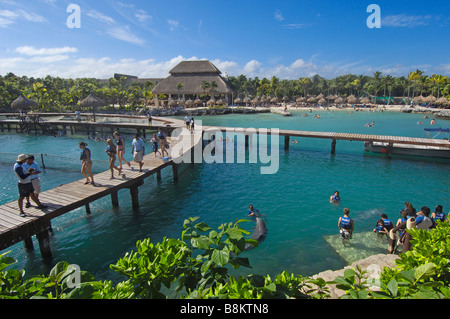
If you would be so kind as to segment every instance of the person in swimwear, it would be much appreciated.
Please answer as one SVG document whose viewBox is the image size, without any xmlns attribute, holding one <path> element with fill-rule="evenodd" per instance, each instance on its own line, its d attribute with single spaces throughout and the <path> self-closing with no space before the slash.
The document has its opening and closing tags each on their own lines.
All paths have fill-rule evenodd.
<svg viewBox="0 0 450 319">
<path fill-rule="evenodd" d="M 252 206 L 254 205 L 249 205 L 248 217 L 252 219 L 253 220 L 257 219 L 256 218 L 256 217 L 260 217 L 261 216 L 259 212 L 260 211 L 256 209 Z"/>
<path fill-rule="evenodd" d="M 333 195 L 330 196 L 330 203 L 340 203 L 341 197 L 340 199 L 339 192 L 340 191 L 335 191 Z"/>
<path fill-rule="evenodd" d="M 106 141 L 107 145 L 108 145 L 106 150 L 104 151 L 108 154 L 109 158 L 110 167 L 109 165 L 109 167 L 111 172 L 111 176 L 110 179 L 114 179 L 114 170 L 115 168 L 120 176 L 121 172 L 122 169 L 117 167 L 115 164 L 116 156 L 117 151 L 113 141 L 110 139 L 109 139 Z"/>
<path fill-rule="evenodd" d="M 119 168 L 122 169 L 122 161 L 126 162 L 129 167 L 131 167 L 131 163 L 130 162 L 125 160 L 124 158 L 125 152 L 125 141 L 123 137 L 117 131 L 113 134 L 116 140 L 117 150 L 117 155 L 119 162 Z"/>
<path fill-rule="evenodd" d="M 83 184 L 89 184 L 95 185 L 94 178 L 92 173 L 92 169 L 93 163 L 91 159 L 91 151 L 86 147 L 87 143 L 83 142 L 79 142 L 79 148 L 82 150 L 80 155 L 80 159 L 82 162 L 81 168 L 81 172 L 86 179 L 86 182 Z M 91 178 L 89 181 L 89 177 Z"/>
<path fill-rule="evenodd" d="M 340 232 L 340 235 L 341 239 L 347 239 L 352 237 L 352 234 L 354 230 L 354 224 L 353 220 L 349 216 L 350 212 L 349 208 L 344 208 L 343 212 L 344 216 L 339 217 L 338 223 L 338 227 Z"/>
</svg>

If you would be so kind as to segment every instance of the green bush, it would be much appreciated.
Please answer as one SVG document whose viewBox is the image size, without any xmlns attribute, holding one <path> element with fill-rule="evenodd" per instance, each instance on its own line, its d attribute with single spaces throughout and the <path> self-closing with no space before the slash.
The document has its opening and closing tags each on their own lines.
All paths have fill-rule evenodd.
<svg viewBox="0 0 450 319">
<path fill-rule="evenodd" d="M 450 298 L 449 278 L 450 260 L 450 223 L 438 223 L 437 228 L 430 231 L 418 230 L 410 230 L 414 243 L 413 250 L 401 254 L 396 267 L 383 269 L 377 291 L 370 290 L 369 286 L 373 284 L 359 267 L 346 270 L 343 276 L 337 278 L 332 282 L 325 282 L 322 278 L 314 279 L 284 272 L 276 275 L 273 280 L 270 276 L 253 275 L 237 278 L 229 274 L 229 265 L 235 268 L 244 267 L 251 268 L 249 260 L 240 256 L 247 244 L 258 246 L 255 240 L 244 238 L 249 233 L 239 225 L 245 220 L 220 225 L 216 231 L 203 222 L 193 224 L 198 218 L 189 218 L 184 221 L 181 239 L 164 238 L 160 243 L 153 244 L 149 238 L 136 243 L 136 251 L 129 252 L 110 267 L 116 272 L 125 277 L 124 281 L 114 284 L 110 281 L 96 281 L 92 275 L 64 262 L 57 263 L 48 276 L 39 276 L 25 280 L 23 270 L 5 269 L 16 262 L 8 253 L 0 255 L 0 299 L 26 299 L 37 298 L 60 299 L 125 299 L 166 298 L 169 291 L 178 298 L 217 299 L 308 298 L 330 298 L 327 284 L 336 284 L 337 288 L 344 290 L 346 294 L 340 298 L 357 299 Z"/>
</svg>

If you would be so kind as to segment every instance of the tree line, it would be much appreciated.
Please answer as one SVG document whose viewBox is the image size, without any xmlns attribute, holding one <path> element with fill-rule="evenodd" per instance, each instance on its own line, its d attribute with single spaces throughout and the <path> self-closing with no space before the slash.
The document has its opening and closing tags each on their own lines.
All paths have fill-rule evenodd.
<svg viewBox="0 0 450 319">
<path fill-rule="evenodd" d="M 339 76 L 333 79 L 327 79 L 318 75 L 291 80 L 283 79 L 274 76 L 270 78 L 251 78 L 244 75 L 234 76 L 226 76 L 226 80 L 234 92 L 234 98 L 265 96 L 294 100 L 299 96 L 336 95 L 346 97 L 350 95 L 373 97 L 379 96 L 390 97 L 406 97 L 411 99 L 420 95 L 424 96 L 433 95 L 437 97 L 444 96 L 450 97 L 450 79 L 446 76 L 435 74 L 429 76 L 420 70 L 409 72 L 406 76 L 395 77 L 378 71 L 371 76 L 350 74 Z M 156 84 L 149 80 L 142 82 L 130 81 L 125 77 L 102 80 L 91 78 L 65 79 L 58 77 L 48 76 L 40 78 L 17 76 L 11 72 L 4 76 L 0 76 L 0 109 L 9 109 L 13 101 L 21 94 L 39 103 L 39 111 L 64 111 L 77 109 L 81 100 L 92 94 L 105 101 L 111 109 L 114 105 L 122 109 L 135 109 L 139 107 L 151 105 L 155 97 L 151 91 Z M 201 86 L 205 97 L 213 94 L 214 85 L 205 85 Z M 158 98 L 164 99 L 165 95 Z M 182 82 L 178 85 L 182 87 Z"/>
</svg>

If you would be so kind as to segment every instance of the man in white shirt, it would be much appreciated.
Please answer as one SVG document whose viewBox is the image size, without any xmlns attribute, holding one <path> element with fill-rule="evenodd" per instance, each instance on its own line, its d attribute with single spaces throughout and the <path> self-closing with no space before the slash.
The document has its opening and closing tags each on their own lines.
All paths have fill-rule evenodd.
<svg viewBox="0 0 450 319">
<path fill-rule="evenodd" d="M 136 133 L 132 142 L 132 148 L 133 160 L 138 163 L 139 163 L 139 172 L 142 172 L 143 160 L 143 158 L 145 154 L 145 147 L 144 142 L 140 137 L 138 133 Z"/>
</svg>

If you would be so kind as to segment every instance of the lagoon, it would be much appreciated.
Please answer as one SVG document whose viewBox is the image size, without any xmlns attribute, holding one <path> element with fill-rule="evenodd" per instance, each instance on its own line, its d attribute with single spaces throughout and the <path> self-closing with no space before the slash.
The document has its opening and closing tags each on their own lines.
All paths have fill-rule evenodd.
<svg viewBox="0 0 450 319">
<path fill-rule="evenodd" d="M 365 153 L 362 142 L 338 141 L 335 155 L 330 154 L 331 141 L 305 138 L 292 145 L 287 153 L 280 147 L 280 164 L 278 172 L 272 175 L 260 175 L 260 164 L 197 164 L 181 173 L 178 183 L 173 183 L 170 169 L 162 171 L 162 183 L 150 176 L 140 188 L 140 208 L 133 211 L 128 191 L 119 192 L 120 208 L 112 208 L 109 198 L 103 198 L 91 204 L 92 215 L 87 217 L 83 208 L 52 220 L 54 232 L 51 238 L 51 247 L 54 259 L 52 263 L 64 260 L 92 273 L 97 280 L 121 280 L 108 266 L 134 248 L 137 240 L 149 237 L 155 242 L 164 237 L 180 237 L 184 218 L 197 216 L 212 227 L 246 217 L 248 204 L 252 204 L 264 214 L 268 231 L 267 237 L 260 247 L 246 253 L 253 270 L 240 269 L 238 273 L 276 274 L 284 270 L 307 276 L 329 269 L 340 269 L 348 263 L 331 247 L 326 238 L 337 234 L 337 221 L 344 207 L 350 207 L 350 215 L 355 221 L 355 233 L 371 232 L 380 213 L 385 213 L 396 222 L 405 201 L 410 201 L 417 208 L 428 206 L 433 210 L 438 203 L 448 212 L 450 208 L 450 196 L 449 161 L 399 157 L 394 156 L 391 160 L 382 155 Z M 417 125 L 418 120 L 426 123 L 422 115 L 390 112 L 314 111 L 303 118 L 304 111 L 292 111 L 292 118 L 268 113 L 245 115 L 231 115 L 195 117 L 196 121 L 202 120 L 204 125 L 285 129 L 425 137 L 424 129 L 430 125 Z M 18 153 L 45 154 L 46 171 L 42 176 L 43 190 L 83 178 L 79 172 L 79 150 L 77 144 L 84 136 L 53 137 L 29 135 L 13 135 L 2 133 L 0 139 L 3 150 L 0 154 L 0 184 L 2 188 L 0 205 L 17 199 L 16 180 L 11 168 Z M 2 252 L 11 250 L 10 255 L 18 260 L 17 268 L 24 268 L 29 276 L 47 272 L 52 265 L 43 263 L 37 248 L 31 253 L 27 252 L 20 243 Z M 95 172 L 107 170 L 108 166 L 104 151 L 106 142 L 87 141 L 93 153 Z M 329 204 L 329 196 L 338 189 L 342 198 L 340 206 Z M 449 127 L 449 121 L 439 120 L 436 127 Z M 127 152 L 131 151 L 131 137 L 126 137 Z M 385 253 L 383 248 L 373 248 L 373 253 Z M 373 120 L 376 126 L 369 128 L 363 126 Z M 312 118 L 315 113 L 322 115 L 320 119 Z"/>
</svg>

